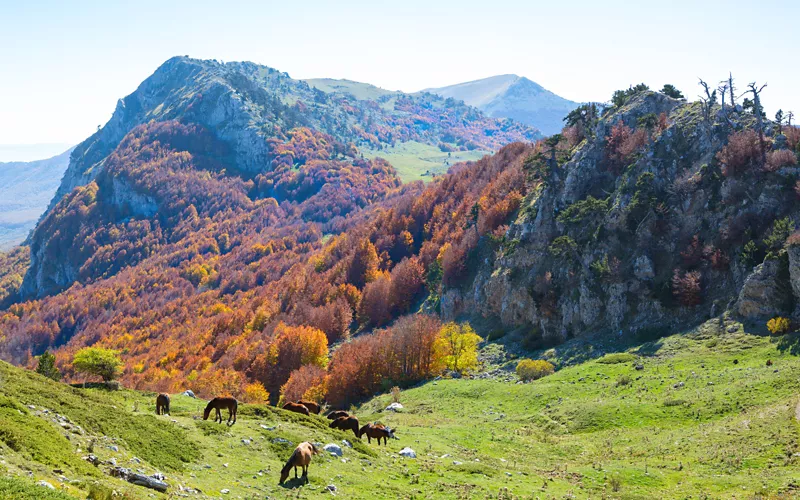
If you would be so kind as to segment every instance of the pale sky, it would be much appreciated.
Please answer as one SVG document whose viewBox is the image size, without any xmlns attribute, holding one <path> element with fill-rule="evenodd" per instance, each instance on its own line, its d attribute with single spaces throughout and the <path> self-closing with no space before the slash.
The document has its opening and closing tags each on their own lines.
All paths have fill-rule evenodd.
<svg viewBox="0 0 800 500">
<path fill-rule="evenodd" d="M 333 0 L 279 1 L 91 1 L 0 0 L 0 144 L 78 143 L 108 120 L 118 99 L 130 93 L 165 60 L 174 55 L 223 60 L 249 60 L 285 71 L 295 78 L 327 77 L 359 80 L 390 89 L 413 91 L 508 73 L 523 75 L 564 97 L 578 101 L 608 101 L 613 91 L 642 81 L 657 89 L 669 81 L 693 99 L 700 92 L 697 76 L 716 83 L 732 71 L 742 91 L 748 81 L 768 82 L 762 98 L 770 116 L 779 108 L 800 113 L 798 42 L 800 1 L 712 1 L 634 2 L 610 1 L 410 0 L 395 2 Z"/>
</svg>

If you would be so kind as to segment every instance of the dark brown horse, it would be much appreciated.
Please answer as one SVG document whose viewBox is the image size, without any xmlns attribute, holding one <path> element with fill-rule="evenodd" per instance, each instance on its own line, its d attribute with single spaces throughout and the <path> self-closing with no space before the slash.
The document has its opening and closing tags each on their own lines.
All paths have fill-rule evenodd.
<svg viewBox="0 0 800 500">
<path fill-rule="evenodd" d="M 373 438 L 377 439 L 379 446 L 382 438 L 384 440 L 384 444 L 388 444 L 388 438 L 399 439 L 395 435 L 396 428 L 392 429 L 387 427 L 382 424 L 378 424 L 368 423 L 359 429 L 359 437 L 366 435 L 368 438 L 368 443 L 371 443 L 371 439 Z"/>
<path fill-rule="evenodd" d="M 294 412 L 303 414 L 309 416 L 309 411 L 307 407 L 301 404 L 289 402 L 283 406 L 283 409 Z"/>
<path fill-rule="evenodd" d="M 157 415 L 164 415 L 170 413 L 170 398 L 168 394 L 162 393 L 157 396 L 156 401 L 156 411 Z"/>
<path fill-rule="evenodd" d="M 212 409 L 216 410 L 216 416 L 214 421 L 217 422 L 222 423 L 221 409 L 228 409 L 229 413 L 229 417 L 226 425 L 232 425 L 236 422 L 236 418 L 238 407 L 238 403 L 236 399 L 231 397 L 216 397 L 209 402 L 204 410 L 203 419 L 207 420 Z"/>
<path fill-rule="evenodd" d="M 319 454 L 319 449 L 309 442 L 301 442 L 296 448 L 291 456 L 282 469 L 281 472 L 279 484 L 283 484 L 288 477 L 291 468 L 294 468 L 295 474 L 295 478 L 297 478 L 297 467 L 302 467 L 302 476 L 308 483 L 308 467 L 314 454 Z"/>
<path fill-rule="evenodd" d="M 310 413 L 319 415 L 321 409 L 319 404 L 316 403 L 311 401 L 301 400 L 296 402 L 306 407 L 309 411 Z"/>
<path fill-rule="evenodd" d="M 330 428 L 339 429 L 344 431 L 348 430 L 352 430 L 356 437 L 360 437 L 359 434 L 359 423 L 357 418 L 353 416 L 348 416 L 346 417 L 340 417 L 332 421 L 329 426 Z"/>
<path fill-rule="evenodd" d="M 339 410 L 337 411 L 333 411 L 329 413 L 328 413 L 326 417 L 331 420 L 334 420 L 340 417 L 346 417 L 350 414 L 346 411 Z"/>
</svg>

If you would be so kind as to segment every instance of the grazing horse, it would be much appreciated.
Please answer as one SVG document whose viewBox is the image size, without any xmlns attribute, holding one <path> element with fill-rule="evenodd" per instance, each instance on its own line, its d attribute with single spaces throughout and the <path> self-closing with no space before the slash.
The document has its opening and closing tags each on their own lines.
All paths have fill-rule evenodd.
<svg viewBox="0 0 800 500">
<path fill-rule="evenodd" d="M 216 409 L 216 416 L 214 420 L 216 422 L 222 423 L 221 409 L 228 409 L 229 413 L 229 417 L 227 423 L 229 426 L 235 424 L 238 407 L 238 403 L 236 399 L 231 397 L 216 397 L 209 402 L 204 410 L 203 419 L 207 420 L 212 409 Z"/>
<path fill-rule="evenodd" d="M 368 438 L 368 443 L 371 443 L 371 438 L 376 438 L 380 446 L 381 440 L 382 438 L 384 440 L 384 444 L 388 445 L 388 438 L 399 439 L 395 435 L 396 428 L 392 429 L 387 427 L 382 424 L 374 424 L 368 423 L 359 429 L 359 437 L 366 435 Z"/>
<path fill-rule="evenodd" d="M 301 404 L 289 402 L 283 406 L 283 409 L 294 412 L 303 414 L 309 416 L 309 409 L 305 406 Z"/>
<path fill-rule="evenodd" d="M 339 429 L 344 431 L 348 430 L 352 430 L 356 437 L 360 438 L 359 431 L 359 423 L 357 418 L 353 416 L 346 416 L 337 418 L 331 422 L 329 426 L 330 428 Z"/>
<path fill-rule="evenodd" d="M 168 394 L 162 393 L 157 396 L 156 401 L 156 411 L 157 415 L 164 415 L 170 413 L 170 398 Z"/>
<path fill-rule="evenodd" d="M 309 442 L 303 442 L 298 445 L 285 465 L 281 470 L 281 472 L 279 484 L 281 485 L 285 482 L 289 475 L 290 469 L 294 467 L 295 479 L 297 478 L 297 467 L 302 467 L 302 476 L 308 483 L 308 467 L 311 461 L 312 456 L 319 453 L 319 449 Z"/>
<path fill-rule="evenodd" d="M 350 414 L 346 411 L 339 410 L 337 411 L 333 411 L 329 413 L 328 413 L 326 417 L 331 420 L 334 420 L 340 417 L 348 417 L 349 415 Z"/>
<path fill-rule="evenodd" d="M 321 409 L 319 404 L 316 403 L 311 401 L 301 400 L 296 402 L 306 407 L 309 411 L 310 413 L 315 414 L 319 414 Z"/>
</svg>

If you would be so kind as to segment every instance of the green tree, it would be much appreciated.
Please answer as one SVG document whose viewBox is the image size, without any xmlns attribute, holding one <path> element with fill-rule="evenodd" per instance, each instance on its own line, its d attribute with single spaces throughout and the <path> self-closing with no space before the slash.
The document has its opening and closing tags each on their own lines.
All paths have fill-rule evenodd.
<svg viewBox="0 0 800 500">
<path fill-rule="evenodd" d="M 441 329 L 435 347 L 438 356 L 441 356 L 447 368 L 458 373 L 462 373 L 477 366 L 477 347 L 482 338 L 474 332 L 471 326 L 467 323 L 458 324 L 453 321 L 444 325 Z"/>
<path fill-rule="evenodd" d="M 75 355 L 72 365 L 76 371 L 92 375 L 100 376 L 106 382 L 111 381 L 118 377 L 122 372 L 124 364 L 120 358 L 118 351 L 108 349 L 92 347 L 88 347 L 78 351 Z"/>
<path fill-rule="evenodd" d="M 661 91 L 664 94 L 675 99 L 685 99 L 685 96 L 676 87 L 671 84 L 665 84 Z"/>
<path fill-rule="evenodd" d="M 36 372 L 46 377 L 56 381 L 61 380 L 61 374 L 55 365 L 55 356 L 47 350 L 38 358 L 38 362 Z"/>
</svg>

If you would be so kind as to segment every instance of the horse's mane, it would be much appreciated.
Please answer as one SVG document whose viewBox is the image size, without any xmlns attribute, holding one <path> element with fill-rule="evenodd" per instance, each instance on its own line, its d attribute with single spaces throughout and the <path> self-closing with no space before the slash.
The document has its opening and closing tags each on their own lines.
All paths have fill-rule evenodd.
<svg viewBox="0 0 800 500">
<path fill-rule="evenodd" d="M 293 452 L 292 454 L 281 471 L 282 474 L 287 472 L 292 466 L 292 464 L 298 452 L 298 451 L 297 447 Z"/>
</svg>

